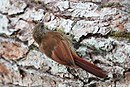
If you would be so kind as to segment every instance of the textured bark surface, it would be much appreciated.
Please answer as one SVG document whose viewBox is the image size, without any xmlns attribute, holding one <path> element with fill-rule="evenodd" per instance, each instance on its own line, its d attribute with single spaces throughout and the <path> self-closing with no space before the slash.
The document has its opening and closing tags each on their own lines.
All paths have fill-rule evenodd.
<svg viewBox="0 0 130 87">
<path fill-rule="evenodd" d="M 0 87 L 21 87 L 25 86 L 29 87 L 33 86 L 38 87 L 130 87 L 130 0 L 1 0 L 0 3 L 0 64 Z M 63 32 L 73 41 L 73 45 L 78 54 L 87 60 L 95 64 L 102 69 L 108 73 L 108 79 L 101 79 L 81 69 L 68 68 L 68 67 L 61 65 L 46 57 L 46 55 L 40 52 L 36 43 L 33 39 L 32 34 L 33 29 L 37 22 L 43 19 L 45 20 L 45 25 L 48 29 Z"/>
</svg>

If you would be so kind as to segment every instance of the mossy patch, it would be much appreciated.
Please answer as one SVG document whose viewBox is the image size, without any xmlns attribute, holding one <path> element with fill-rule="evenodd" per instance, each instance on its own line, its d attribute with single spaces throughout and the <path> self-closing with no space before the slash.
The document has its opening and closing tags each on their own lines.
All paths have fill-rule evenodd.
<svg viewBox="0 0 130 87">
<path fill-rule="evenodd" d="M 121 7 L 121 4 L 120 3 L 116 3 L 112 2 L 110 3 L 105 3 L 101 5 L 101 8 L 108 7 Z"/>
<path fill-rule="evenodd" d="M 130 32 L 126 32 L 116 31 L 112 31 L 109 35 L 110 37 L 114 37 L 114 38 L 122 40 L 123 39 L 129 40 L 130 42 Z"/>
</svg>

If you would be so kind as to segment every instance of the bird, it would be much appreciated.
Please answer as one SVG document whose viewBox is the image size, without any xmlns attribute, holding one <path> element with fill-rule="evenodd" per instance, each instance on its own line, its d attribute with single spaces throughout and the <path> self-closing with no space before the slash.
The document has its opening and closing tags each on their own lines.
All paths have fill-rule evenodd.
<svg viewBox="0 0 130 87">
<path fill-rule="evenodd" d="M 71 42 L 66 35 L 58 31 L 50 30 L 49 31 L 43 22 L 39 22 L 38 25 L 37 23 L 33 29 L 33 37 L 36 42 L 39 46 L 39 50 L 47 56 L 58 63 L 69 67 L 74 67 L 78 68 L 77 67 L 81 68 L 87 72 L 88 72 L 98 77 L 102 78 L 106 78 L 107 76 L 106 72 L 104 71 L 103 70 L 92 63 L 91 63 L 80 57 L 78 55 L 74 49 Z"/>
</svg>

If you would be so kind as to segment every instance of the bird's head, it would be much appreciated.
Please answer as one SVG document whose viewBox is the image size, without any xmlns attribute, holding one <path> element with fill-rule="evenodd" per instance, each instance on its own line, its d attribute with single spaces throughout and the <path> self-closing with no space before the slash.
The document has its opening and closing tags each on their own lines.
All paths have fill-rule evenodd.
<svg viewBox="0 0 130 87">
<path fill-rule="evenodd" d="M 45 26 L 43 22 L 39 22 L 38 25 L 37 23 L 33 30 L 33 37 L 35 41 L 39 44 L 41 43 L 42 38 L 48 31 L 48 30 Z"/>
</svg>

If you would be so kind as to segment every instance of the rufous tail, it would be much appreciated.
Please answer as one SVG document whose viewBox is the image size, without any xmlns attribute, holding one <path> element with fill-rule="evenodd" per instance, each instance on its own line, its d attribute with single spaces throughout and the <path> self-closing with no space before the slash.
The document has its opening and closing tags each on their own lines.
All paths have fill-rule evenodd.
<svg viewBox="0 0 130 87">
<path fill-rule="evenodd" d="M 76 65 L 90 73 L 95 75 L 96 76 L 101 77 L 99 78 L 103 78 L 107 77 L 107 74 L 103 71 L 102 70 L 102 69 L 91 63 L 86 61 L 86 60 L 83 59 L 77 56 L 74 56 L 74 60 Z"/>
</svg>

